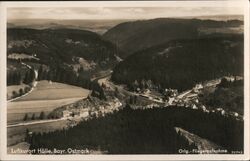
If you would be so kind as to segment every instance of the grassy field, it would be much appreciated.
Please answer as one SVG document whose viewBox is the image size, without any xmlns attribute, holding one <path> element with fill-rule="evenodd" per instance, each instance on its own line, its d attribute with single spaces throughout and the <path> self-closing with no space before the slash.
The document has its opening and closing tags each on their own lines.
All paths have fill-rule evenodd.
<svg viewBox="0 0 250 161">
<path fill-rule="evenodd" d="M 8 124 L 13 123 L 21 122 L 24 117 L 24 116 L 27 112 L 30 118 L 34 113 L 38 118 L 39 114 L 43 111 L 46 115 L 47 114 L 54 109 L 64 105 L 72 103 L 88 96 L 89 92 L 90 91 L 79 87 L 69 85 L 60 83 L 50 83 L 47 81 L 40 81 L 31 93 L 26 96 L 23 97 L 12 102 L 8 102 L 7 116 L 7 120 Z"/>
<path fill-rule="evenodd" d="M 47 81 L 40 81 L 34 90 L 31 94 L 17 100 L 15 102 L 25 101 L 44 100 L 54 100 L 72 98 L 87 97 L 88 93 L 89 95 L 89 90 L 84 89 L 79 87 L 65 84 L 59 83 L 54 82 L 50 83 Z"/>
</svg>

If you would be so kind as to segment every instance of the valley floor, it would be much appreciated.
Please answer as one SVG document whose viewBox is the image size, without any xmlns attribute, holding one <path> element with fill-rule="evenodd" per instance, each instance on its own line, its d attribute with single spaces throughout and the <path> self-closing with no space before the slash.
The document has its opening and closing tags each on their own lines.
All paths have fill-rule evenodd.
<svg viewBox="0 0 250 161">
<path fill-rule="evenodd" d="M 22 107 L 22 112 L 25 103 L 29 103 L 34 102 L 34 104 L 41 105 L 44 107 L 36 108 L 39 112 L 42 108 L 45 112 L 47 107 L 50 110 L 69 105 L 70 107 L 79 101 L 83 97 L 75 98 L 69 98 L 59 99 L 68 95 L 67 93 L 63 93 L 65 87 L 65 92 L 69 87 L 74 95 L 74 89 L 78 96 L 82 89 L 58 83 L 51 83 L 55 86 L 50 88 L 51 84 L 47 81 L 43 81 L 38 83 L 38 87 L 27 98 L 22 98 L 23 100 L 18 100 L 10 103 L 15 103 Z M 62 117 L 62 118 L 50 120 L 32 120 L 25 122 L 21 121 L 14 123 L 9 122 L 8 129 L 8 145 L 10 150 L 12 147 L 16 148 L 24 145 L 24 140 L 26 136 L 26 128 L 33 133 L 40 132 L 51 132 L 57 130 L 65 129 L 69 127 L 76 126 L 81 119 L 74 123 L 77 119 L 73 117 Z M 168 107 L 170 105 L 166 105 L 164 101 L 157 99 L 149 99 L 149 96 L 143 98 L 140 94 L 126 90 L 124 86 L 117 85 L 110 81 L 110 77 L 109 75 L 98 80 L 99 83 L 105 85 L 106 90 L 113 91 L 118 90 L 120 94 L 126 97 L 133 96 L 138 96 L 142 100 L 149 102 L 153 105 L 149 108 L 157 107 L 156 104 Z M 199 151 L 206 150 L 212 148 L 217 148 L 221 147 L 213 143 L 206 139 L 204 139 L 181 128 L 176 128 L 176 132 L 179 133 L 191 143 L 193 143 L 197 146 Z M 181 105 L 185 100 L 191 96 L 197 99 L 198 94 L 194 94 L 192 89 L 183 92 L 176 96 L 176 99 L 180 100 L 174 104 L 176 105 Z M 105 116 L 106 114 L 105 109 L 97 108 L 97 111 L 93 111 L 95 115 L 95 117 L 101 114 L 100 116 Z M 215 87 L 221 81 L 213 81 L 207 81 L 207 87 Z M 13 118 L 17 118 L 18 114 L 18 106 L 15 106 L 13 114 Z M 7 116 L 11 118 L 12 111 L 11 104 L 7 104 L 10 106 Z M 53 103 L 49 107 L 49 103 L 54 101 L 58 101 L 59 104 Z M 51 96 L 52 100 L 48 99 L 49 93 L 54 93 Z M 89 92 L 82 90 L 85 92 L 80 93 L 81 95 Z M 31 112 L 37 112 L 32 109 L 31 108 Z M 197 109 L 198 110 L 203 110 L 205 113 L 204 109 Z M 194 110 L 193 106 L 189 106 Z M 30 107 L 29 104 L 25 107 Z M 25 111 L 30 111 L 29 108 Z M 62 103 L 63 100 L 67 102 Z M 154 98 L 158 97 L 153 95 Z M 47 99 L 46 101 L 41 99 Z M 32 99 L 36 99 L 33 102 Z M 123 99 L 123 104 L 125 103 Z M 57 98 L 57 100 L 53 99 Z M 20 116 L 20 120 L 22 119 Z"/>
</svg>

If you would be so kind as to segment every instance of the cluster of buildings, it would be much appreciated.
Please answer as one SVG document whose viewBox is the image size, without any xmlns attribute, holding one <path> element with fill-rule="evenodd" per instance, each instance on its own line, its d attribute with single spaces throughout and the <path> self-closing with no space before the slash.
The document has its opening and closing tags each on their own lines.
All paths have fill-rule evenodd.
<svg viewBox="0 0 250 161">
<path fill-rule="evenodd" d="M 236 112 L 230 112 L 226 111 L 222 108 L 219 107 L 211 109 L 212 108 L 207 107 L 201 103 L 199 102 L 198 95 L 204 87 L 202 84 L 196 84 L 196 85 L 191 91 L 184 93 L 182 97 L 177 97 L 180 95 L 173 97 L 169 97 L 167 98 L 165 103 L 165 107 L 172 106 L 176 106 L 190 108 L 196 110 L 202 110 L 203 112 L 210 113 L 217 113 L 223 116 L 227 116 L 236 118 L 237 119 L 244 119 Z M 218 83 L 217 79 L 216 82 L 212 82 L 213 86 L 216 83 Z M 232 79 L 237 79 L 235 78 L 229 78 Z M 153 106 L 156 107 L 158 106 Z M 239 77 L 238 79 L 240 79 Z M 210 81 L 209 83 L 211 83 Z"/>
<path fill-rule="evenodd" d="M 163 107 L 156 103 L 152 103 L 141 107 L 139 108 L 141 109 L 150 109 Z"/>
<path fill-rule="evenodd" d="M 112 112 L 117 111 L 120 109 L 118 108 L 122 106 L 122 103 L 116 98 L 103 105 L 100 105 L 96 110 L 92 110 L 90 113 L 91 116 L 96 116 L 96 117 L 100 116 L 104 116 L 109 113 L 114 113 Z"/>
<path fill-rule="evenodd" d="M 81 109 L 67 110 L 65 110 L 61 113 L 63 113 L 63 117 L 66 118 L 74 117 L 87 118 L 89 115 L 89 110 L 88 108 L 85 108 Z"/>
<path fill-rule="evenodd" d="M 165 89 L 164 94 L 165 96 L 170 97 L 176 97 L 178 95 L 178 91 L 175 89 L 174 89 L 168 88 L 170 89 Z"/>
<path fill-rule="evenodd" d="M 95 106 L 95 108 L 90 107 L 92 106 L 87 106 L 84 108 L 79 107 L 75 108 L 68 108 L 63 111 L 62 111 L 64 119 L 65 118 L 72 119 L 76 118 L 87 119 L 92 116 L 98 117 L 101 116 L 105 116 L 105 114 L 109 113 L 113 113 L 114 111 L 118 111 L 120 106 L 122 106 L 122 103 L 116 98 L 106 103 L 100 104 Z M 72 107 L 74 106 L 72 105 L 71 105 Z"/>
</svg>

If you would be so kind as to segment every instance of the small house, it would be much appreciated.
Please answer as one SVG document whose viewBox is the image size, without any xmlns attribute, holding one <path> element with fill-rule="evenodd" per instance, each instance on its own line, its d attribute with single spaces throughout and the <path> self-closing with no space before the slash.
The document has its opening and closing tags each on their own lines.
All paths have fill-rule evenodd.
<svg viewBox="0 0 250 161">
<path fill-rule="evenodd" d="M 234 112 L 234 116 L 237 117 L 240 115 L 236 112 Z"/>
<path fill-rule="evenodd" d="M 83 109 L 80 111 L 80 117 L 83 117 L 84 118 L 89 116 L 89 112 L 87 108 Z"/>
<path fill-rule="evenodd" d="M 70 117 L 72 113 L 71 111 L 65 110 L 63 112 L 63 117 Z"/>
<path fill-rule="evenodd" d="M 196 109 L 197 111 L 198 107 L 194 104 L 192 105 L 192 109 Z"/>
</svg>

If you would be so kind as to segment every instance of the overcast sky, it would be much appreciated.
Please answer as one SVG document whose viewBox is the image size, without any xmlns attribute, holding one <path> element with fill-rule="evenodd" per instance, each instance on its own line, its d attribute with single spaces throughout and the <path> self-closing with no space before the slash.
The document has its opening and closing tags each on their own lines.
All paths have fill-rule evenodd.
<svg viewBox="0 0 250 161">
<path fill-rule="evenodd" d="M 193 16 L 216 15 L 236 15 L 243 14 L 243 9 L 236 7 L 81 7 L 75 8 L 77 7 L 59 8 L 44 8 L 38 7 L 34 8 L 28 7 L 30 8 L 8 8 L 7 15 L 8 19 L 146 19 L 162 17 L 174 17 Z"/>
</svg>

